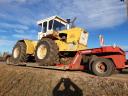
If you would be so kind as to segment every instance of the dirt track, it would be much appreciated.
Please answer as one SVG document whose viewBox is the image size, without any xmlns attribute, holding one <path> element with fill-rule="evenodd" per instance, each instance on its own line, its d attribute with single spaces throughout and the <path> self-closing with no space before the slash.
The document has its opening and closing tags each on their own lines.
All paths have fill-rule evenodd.
<svg viewBox="0 0 128 96">
<path fill-rule="evenodd" d="M 78 71 L 63 71 L 53 70 L 34 68 L 17 66 L 7 65 L 1 63 L 0 66 L 0 96 L 128 96 L 128 70 L 124 71 L 124 74 L 114 74 L 113 76 L 104 78 L 91 75 L 87 73 Z"/>
</svg>

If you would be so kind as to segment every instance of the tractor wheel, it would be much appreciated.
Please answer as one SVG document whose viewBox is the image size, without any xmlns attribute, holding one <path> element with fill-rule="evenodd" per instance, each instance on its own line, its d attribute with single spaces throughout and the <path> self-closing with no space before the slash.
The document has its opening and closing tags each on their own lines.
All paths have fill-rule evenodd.
<svg viewBox="0 0 128 96">
<path fill-rule="evenodd" d="M 108 59 L 101 58 L 97 58 L 96 61 L 95 59 L 92 65 L 92 70 L 95 75 L 104 77 L 105 76 L 109 76 L 113 73 L 114 69 L 114 65 L 112 61 Z"/>
<path fill-rule="evenodd" d="M 59 57 L 58 52 L 59 54 L 59 49 L 56 43 L 51 39 L 47 38 L 43 38 L 42 41 L 41 39 L 37 45 L 35 53 L 35 58 L 39 65 L 42 66 L 51 66 L 58 63 L 59 61 Z"/>
<path fill-rule="evenodd" d="M 12 52 L 12 56 L 14 63 L 25 62 L 26 62 L 27 58 L 26 51 L 26 46 L 24 42 L 18 42 L 14 47 Z"/>
</svg>

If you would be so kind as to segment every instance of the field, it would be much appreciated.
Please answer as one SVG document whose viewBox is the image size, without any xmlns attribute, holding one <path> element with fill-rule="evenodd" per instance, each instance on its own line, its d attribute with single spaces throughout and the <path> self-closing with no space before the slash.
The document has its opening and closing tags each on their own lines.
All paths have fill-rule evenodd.
<svg viewBox="0 0 128 96">
<path fill-rule="evenodd" d="M 5 65 L 4 63 L 0 63 L 0 96 L 128 96 L 128 70 L 126 70 L 121 74 L 116 73 L 109 77 L 98 77 L 90 74 L 86 72 L 76 71 L 67 71 L 51 70 L 47 69 L 35 68 L 21 66 Z"/>
</svg>

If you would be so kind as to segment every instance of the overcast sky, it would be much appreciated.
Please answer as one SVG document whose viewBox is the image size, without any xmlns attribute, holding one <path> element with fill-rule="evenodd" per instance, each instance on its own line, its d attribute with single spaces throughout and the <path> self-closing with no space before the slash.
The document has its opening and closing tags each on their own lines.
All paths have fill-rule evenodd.
<svg viewBox="0 0 128 96">
<path fill-rule="evenodd" d="M 128 21 L 126 15 L 126 9 L 125 11 L 126 6 L 125 6 L 124 2 L 120 2 L 120 0 L 0 0 L 0 50 L 1 52 L 6 51 L 10 51 L 11 53 L 12 48 L 18 39 L 32 39 L 37 40 L 37 33 L 38 33 L 36 21 L 42 19 L 55 15 L 61 16 L 62 17 L 66 19 L 66 18 L 70 18 L 77 17 L 76 25 L 83 28 L 89 32 L 89 36 L 88 47 L 90 48 L 97 47 L 101 46 L 99 44 L 98 35 L 100 34 L 104 35 L 106 45 L 111 45 L 115 43 L 117 45 L 122 47 L 123 49 L 128 50 Z"/>
</svg>

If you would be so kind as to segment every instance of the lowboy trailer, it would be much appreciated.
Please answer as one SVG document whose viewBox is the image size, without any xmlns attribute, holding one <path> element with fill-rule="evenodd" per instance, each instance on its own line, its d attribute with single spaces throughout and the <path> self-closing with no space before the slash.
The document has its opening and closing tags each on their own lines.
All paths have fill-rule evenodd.
<svg viewBox="0 0 128 96">
<path fill-rule="evenodd" d="M 100 76 L 109 76 L 116 70 L 122 71 L 124 69 L 128 68 L 128 60 L 126 58 L 126 52 L 121 49 L 120 47 L 112 46 L 101 46 L 103 47 L 90 49 L 82 50 L 78 51 L 75 56 L 69 64 L 56 64 L 53 66 L 39 66 L 38 63 L 34 62 L 36 63 L 29 63 L 31 62 L 23 63 L 24 62 L 20 63 L 14 65 L 24 65 L 32 67 L 36 67 L 43 68 L 51 69 L 68 70 L 88 70 L 94 73 L 95 75 Z M 7 60 L 7 64 L 14 64 L 10 61 L 12 61 L 9 57 Z"/>
</svg>

